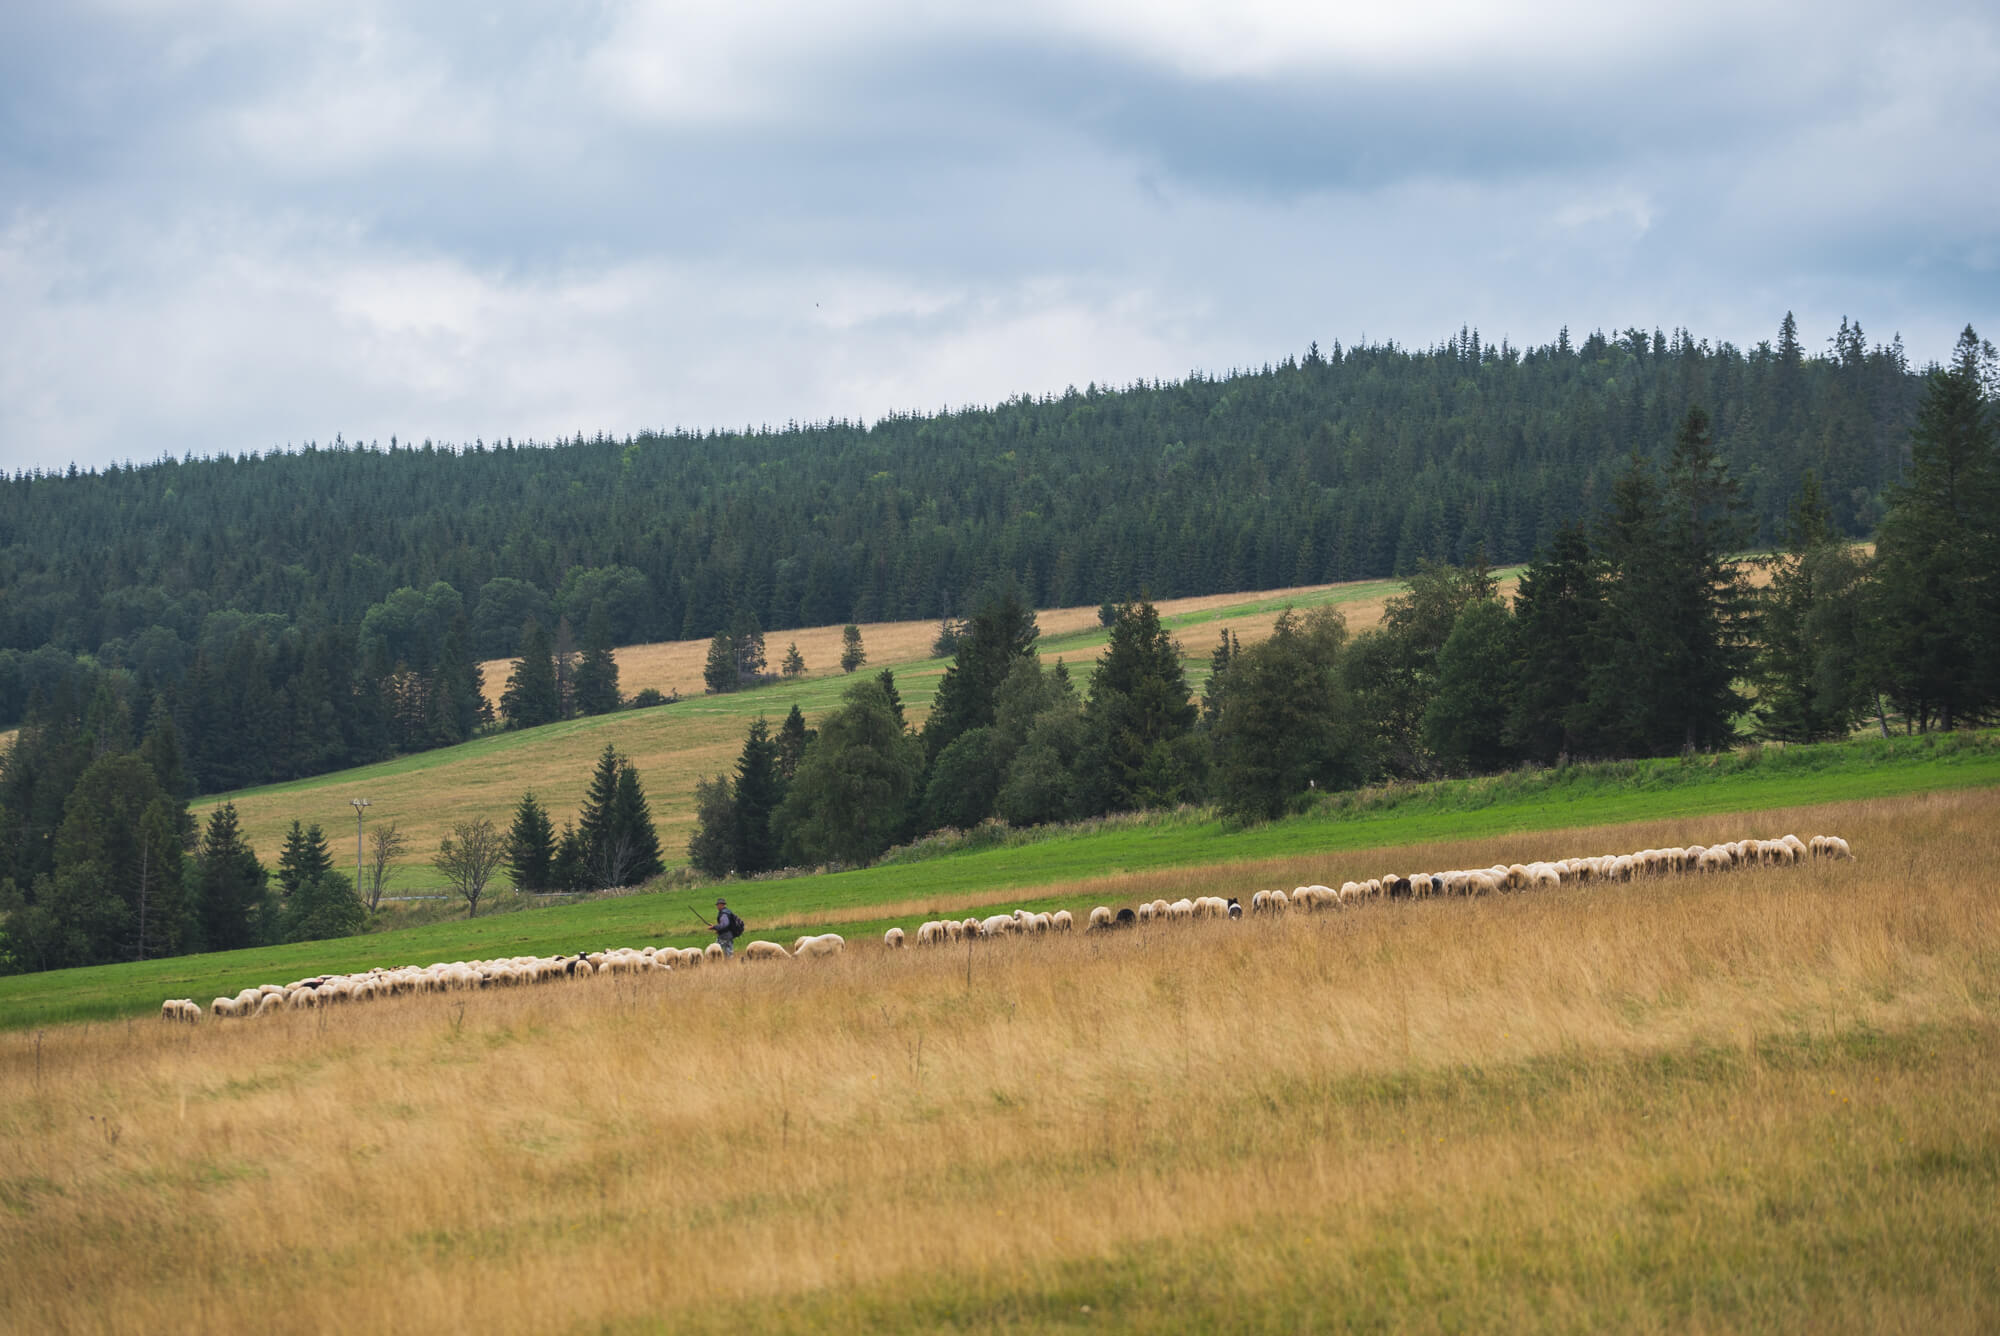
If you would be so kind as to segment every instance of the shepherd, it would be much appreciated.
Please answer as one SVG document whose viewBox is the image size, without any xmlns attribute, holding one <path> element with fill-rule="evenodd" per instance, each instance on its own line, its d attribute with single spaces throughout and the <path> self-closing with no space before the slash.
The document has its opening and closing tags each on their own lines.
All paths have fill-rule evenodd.
<svg viewBox="0 0 2000 1336">
<path fill-rule="evenodd" d="M 711 926 L 726 958 L 733 957 L 733 941 L 745 931 L 745 925 L 742 919 L 727 907 L 726 899 L 718 898 L 715 903 L 716 920 Z"/>
</svg>

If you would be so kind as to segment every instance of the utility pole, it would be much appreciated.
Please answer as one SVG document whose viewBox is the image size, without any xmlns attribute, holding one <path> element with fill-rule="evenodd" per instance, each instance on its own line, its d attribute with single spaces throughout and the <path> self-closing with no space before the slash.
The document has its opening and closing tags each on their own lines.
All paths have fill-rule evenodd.
<svg viewBox="0 0 2000 1336">
<path fill-rule="evenodd" d="M 365 798 L 354 798 L 349 801 L 356 811 L 357 825 L 357 870 L 355 889 L 357 895 L 365 895 L 363 888 L 363 810 L 371 805 L 370 800 Z"/>
</svg>

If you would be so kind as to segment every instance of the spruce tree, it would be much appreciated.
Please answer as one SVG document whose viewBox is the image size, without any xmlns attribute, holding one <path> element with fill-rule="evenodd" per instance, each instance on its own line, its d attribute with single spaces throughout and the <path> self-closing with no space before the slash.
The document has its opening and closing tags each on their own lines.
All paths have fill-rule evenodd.
<svg viewBox="0 0 2000 1336">
<path fill-rule="evenodd" d="M 1016 663 L 1033 655 L 1038 633 L 1034 611 L 1012 583 L 988 596 L 958 635 L 952 666 L 944 672 L 923 732 L 926 755 L 933 760 L 962 733 L 989 725 L 994 717 L 994 696 Z"/>
<path fill-rule="evenodd" d="M 664 872 L 658 837 L 638 772 L 628 761 L 623 764 L 619 774 L 613 816 L 614 837 L 623 853 L 619 868 L 614 869 L 616 885 L 640 885 Z"/>
<path fill-rule="evenodd" d="M 739 685 L 733 637 L 726 629 L 717 632 L 711 640 L 705 662 L 703 675 L 706 691 L 711 694 L 723 694 L 735 691 Z"/>
<path fill-rule="evenodd" d="M 1125 810 L 1151 802 L 1170 800 L 1177 795 L 1161 792 L 1162 783 L 1147 773 L 1171 765 L 1173 744 L 1190 732 L 1197 716 L 1176 643 L 1162 625 L 1153 603 L 1143 599 L 1119 605 L 1106 648 L 1093 671 L 1082 716 L 1089 736 L 1087 769 L 1095 806 L 1100 811 Z"/>
<path fill-rule="evenodd" d="M 521 891 L 539 893 L 551 890 L 556 849 L 554 828 L 549 816 L 531 791 L 524 793 L 517 807 L 507 840 L 505 864 L 513 884 Z"/>
<path fill-rule="evenodd" d="M 618 778 L 624 763 L 611 743 L 607 743 L 588 783 L 576 826 L 586 873 L 596 888 L 606 888 L 616 884 L 602 879 L 621 862 L 622 849 L 615 824 Z"/>
<path fill-rule="evenodd" d="M 793 777 L 809 743 L 815 735 L 806 725 L 803 714 L 797 705 L 793 704 L 781 726 L 777 738 L 779 774 L 787 782 Z"/>
<path fill-rule="evenodd" d="M 736 770 L 733 791 L 737 848 L 734 864 L 737 871 L 748 876 L 780 865 L 779 851 L 771 829 L 771 819 L 784 795 L 784 781 L 780 768 L 780 754 L 777 742 L 770 736 L 766 720 L 761 715 L 750 724 Z"/>
<path fill-rule="evenodd" d="M 1230 629 L 1224 628 L 1220 633 L 1219 643 L 1211 653 L 1209 678 L 1203 697 L 1201 716 L 1204 722 L 1212 725 L 1220 716 L 1223 706 L 1224 676 L 1234 657 L 1240 650 L 1240 644 Z"/>
<path fill-rule="evenodd" d="M 567 893 L 575 893 L 592 889 L 587 852 L 582 836 L 572 824 L 566 821 L 556 845 L 556 852 L 551 865 L 550 890 Z"/>
<path fill-rule="evenodd" d="M 880 687 L 898 725 L 907 727 L 903 703 L 891 669 L 884 668 L 876 679 L 876 684 Z"/>
<path fill-rule="evenodd" d="M 1584 529 L 1568 524 L 1558 531 L 1545 551 L 1524 570 L 1517 587 L 1514 611 L 1516 624 L 1514 678 L 1504 732 L 1507 745 L 1546 764 L 1585 750 L 1591 672 L 1603 602 L 1601 564 Z"/>
<path fill-rule="evenodd" d="M 147 806 L 140 819 L 139 864 L 131 895 L 134 910 L 131 958 L 141 960 L 178 954 L 187 949 L 185 942 L 191 918 L 187 901 L 181 821 L 185 811 L 179 803 L 162 793 Z"/>
<path fill-rule="evenodd" d="M 210 815 L 197 853 L 196 876 L 197 898 L 204 949 L 211 951 L 233 950 L 260 944 L 258 913 L 265 891 L 267 873 L 242 833 L 234 803 L 225 803 Z"/>
<path fill-rule="evenodd" d="M 789 645 L 782 663 L 782 675 L 787 678 L 802 678 L 807 672 L 807 666 L 795 642 Z"/>
<path fill-rule="evenodd" d="M 1732 556 L 1752 535 L 1739 487 L 1714 444 L 1708 414 L 1698 406 L 1689 409 L 1677 430 L 1664 474 L 1664 554 L 1668 563 L 1670 606 L 1654 609 L 1654 616 L 1665 619 L 1677 638 L 1670 641 L 1676 651 L 1658 750 L 1712 749 L 1733 742 L 1732 720 L 1748 703 L 1735 684 L 1751 669 L 1754 612 L 1747 582 Z"/>
<path fill-rule="evenodd" d="M 288 900 L 306 883 L 331 870 L 332 860 L 325 836 L 317 823 L 302 828 L 300 821 L 295 819 L 291 824 L 279 857 L 277 878 L 282 895 Z"/>
<path fill-rule="evenodd" d="M 601 599 L 593 608 L 585 627 L 582 658 L 576 674 L 575 697 L 577 712 L 585 716 L 609 713 L 620 707 L 619 672 L 613 651 L 610 622 Z"/>
<path fill-rule="evenodd" d="M 1761 595 L 1761 630 L 1756 662 L 1757 716 L 1763 735 L 1792 742 L 1844 737 L 1864 706 L 1864 681 L 1860 668 L 1860 587 L 1866 569 L 1833 528 L 1831 511 L 1822 498 L 1815 473 L 1807 470 L 1787 526 L 1786 553 L 1771 563 L 1771 582 Z"/>
<path fill-rule="evenodd" d="M 840 665 L 843 673 L 852 673 L 865 664 L 867 660 L 860 629 L 857 625 L 851 623 L 843 626 Z"/>
<path fill-rule="evenodd" d="M 1280 616 L 1269 639 L 1232 653 L 1220 693 L 1221 708 L 1214 727 L 1216 795 L 1225 812 L 1246 820 L 1270 820 L 1306 798 L 1313 788 L 1355 783 L 1364 773 L 1349 698 L 1334 669 L 1344 636 L 1344 621 L 1311 628 L 1288 608 Z"/>
<path fill-rule="evenodd" d="M 65 801 L 63 820 L 55 835 L 55 868 L 59 881 L 66 871 L 78 874 L 67 890 L 74 893 L 67 921 L 77 926 L 87 944 L 85 958 L 71 963 L 97 963 L 161 953 L 153 949 L 178 937 L 177 927 L 163 940 L 157 920 L 146 923 L 146 938 L 138 937 L 141 888 L 150 896 L 160 890 L 158 870 L 164 842 L 179 847 L 177 832 L 161 833 L 146 817 L 163 796 L 151 769 L 132 752 L 103 755 L 85 770 Z"/>
<path fill-rule="evenodd" d="M 766 668 L 765 636 L 755 613 L 748 608 L 740 608 L 731 619 L 730 636 L 737 686 L 755 685 L 762 679 Z"/>
<path fill-rule="evenodd" d="M 1994 378 L 1994 351 L 1968 326 L 1959 338 L 1950 367 L 1931 370 L 1910 439 L 1910 463 L 1903 481 L 1894 488 L 1878 536 L 1879 591 L 1871 655 L 1875 674 L 1904 714 L 1918 726 L 1948 729 L 1980 720 L 2000 706 L 2000 483 L 2000 465 L 1990 387 Z"/>
<path fill-rule="evenodd" d="M 502 695 L 501 709 L 509 728 L 527 728 L 553 722 L 559 717 L 559 699 L 552 640 L 536 620 L 531 617 L 523 628 L 520 655 L 513 667 Z"/>
</svg>

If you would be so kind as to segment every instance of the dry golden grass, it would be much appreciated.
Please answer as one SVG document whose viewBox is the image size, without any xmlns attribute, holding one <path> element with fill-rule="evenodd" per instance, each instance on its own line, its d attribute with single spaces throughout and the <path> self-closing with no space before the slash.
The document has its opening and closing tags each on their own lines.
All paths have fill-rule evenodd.
<svg viewBox="0 0 2000 1336">
<path fill-rule="evenodd" d="M 688 697 L 702 695 L 709 639 L 626 646 L 615 651 L 622 691 L 629 696 L 647 688 Z M 860 628 L 871 671 L 929 660 L 940 627 L 934 620 L 863 624 Z M 766 633 L 766 647 L 771 671 L 777 671 L 789 645 L 796 644 L 812 678 L 839 676 L 843 626 L 833 625 Z M 1225 594 L 1160 601 L 1156 606 L 1163 618 L 1291 597 L 1304 599 L 1342 585 Z M 1048 639 L 1098 627 L 1098 609 L 1095 605 L 1037 610 L 1036 619 L 1042 636 Z M 1215 621 L 1214 626 L 1228 625 L 1245 641 L 1266 637 L 1278 613 L 1261 610 Z M 1351 629 L 1362 629 L 1377 622 L 1386 596 L 1344 604 Z M 513 660 L 499 659 L 482 664 L 487 695 L 496 710 Z M 1072 662 L 1090 662 L 1102 648 L 1102 639 L 1083 649 L 1063 651 Z"/>
<path fill-rule="evenodd" d="M 1978 790 L 1821 810 L 1812 824 L 1850 837 L 1863 861 L 1470 901 L 897 954 L 858 946 L 834 962 L 725 968 L 170 1030 L 153 1021 L 0 1036 L 0 1329 L 30 1331 L 905 1329 L 1100 1326 L 1128 1329 L 1992 1330 L 2000 1320 L 1996 1023 L 2000 793 Z M 1445 847 L 1376 852 L 1368 864 L 1407 869 L 1510 856 L 1506 840 L 1472 855 Z M 1655 843 L 1650 827 L 1521 840 L 1541 852 Z M 1332 878 L 1332 863 L 1272 869 L 1273 884 Z M 1762 815 L 1713 824 L 1726 833 L 1776 833 Z"/>
</svg>

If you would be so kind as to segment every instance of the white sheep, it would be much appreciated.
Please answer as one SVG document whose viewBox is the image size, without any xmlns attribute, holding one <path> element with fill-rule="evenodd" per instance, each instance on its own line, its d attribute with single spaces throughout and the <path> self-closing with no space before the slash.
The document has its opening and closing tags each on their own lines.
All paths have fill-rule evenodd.
<svg viewBox="0 0 2000 1336">
<path fill-rule="evenodd" d="M 1065 910 L 1059 910 L 1049 916 L 1052 931 L 1068 932 L 1073 930 L 1074 920 L 1071 911 Z"/>
<path fill-rule="evenodd" d="M 900 926 L 893 926 L 884 933 L 884 945 L 891 949 L 903 949 L 905 945 L 905 932 Z"/>
<path fill-rule="evenodd" d="M 790 960 L 791 956 L 781 944 L 765 940 L 749 942 L 739 953 L 742 959 L 750 961 L 763 960 Z"/>
<path fill-rule="evenodd" d="M 1110 929 L 1115 923 L 1114 913 L 1109 907 L 1099 905 L 1090 910 L 1087 918 L 1086 931 L 1100 931 Z M 1142 910 L 1150 907 L 1142 906 Z"/>
<path fill-rule="evenodd" d="M 808 936 L 798 939 L 794 946 L 793 955 L 800 958 L 812 958 L 836 955 L 844 950 L 845 942 L 843 937 L 833 932 L 816 936 Z"/>
</svg>

